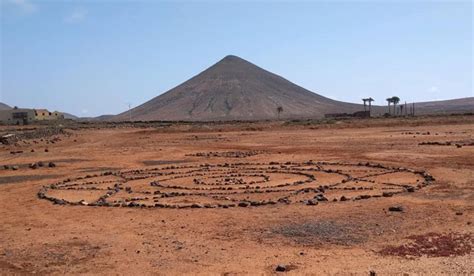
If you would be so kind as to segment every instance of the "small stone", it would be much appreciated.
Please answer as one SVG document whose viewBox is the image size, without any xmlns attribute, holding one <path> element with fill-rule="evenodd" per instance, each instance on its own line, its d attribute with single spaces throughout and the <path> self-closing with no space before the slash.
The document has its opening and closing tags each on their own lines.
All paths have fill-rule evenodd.
<svg viewBox="0 0 474 276">
<path fill-rule="evenodd" d="M 278 272 L 283 272 L 287 271 L 287 266 L 282 264 L 281 264 L 277 265 L 277 266 L 275 270 Z"/>
<path fill-rule="evenodd" d="M 315 196 L 314 199 L 316 199 L 318 201 L 328 201 L 328 199 L 321 194 L 319 194 Z"/>
<path fill-rule="evenodd" d="M 130 207 L 139 207 L 139 204 L 135 202 L 130 202 L 130 204 L 129 202 L 127 206 Z"/>
<path fill-rule="evenodd" d="M 404 208 L 401 206 L 392 206 L 388 208 L 389 211 L 394 212 L 403 212 Z"/>
<path fill-rule="evenodd" d="M 454 213 L 459 216 L 464 214 L 462 213 L 464 212 L 457 211 L 459 212 Z"/>
<path fill-rule="evenodd" d="M 64 200 L 60 199 L 54 199 L 54 204 L 63 205 L 67 204 L 66 203 Z"/>
<path fill-rule="evenodd" d="M 240 207 L 248 207 L 250 204 L 247 202 L 239 202 L 238 205 Z"/>
<path fill-rule="evenodd" d="M 43 167 L 44 165 L 45 164 L 41 161 L 37 162 L 37 164 L 39 167 Z"/>
<path fill-rule="evenodd" d="M 38 166 L 37 163 L 31 163 L 29 166 L 29 168 L 33 169 L 37 169 Z"/>
<path fill-rule="evenodd" d="M 47 148 L 46 147 L 44 151 L 46 152 L 49 152 L 49 149 Z"/>
<path fill-rule="evenodd" d="M 57 166 L 56 165 L 54 162 L 49 162 L 48 165 L 48 167 L 52 168 Z"/>
<path fill-rule="evenodd" d="M 409 192 L 415 192 L 415 188 L 413 187 L 406 187 L 406 191 Z"/>
<path fill-rule="evenodd" d="M 369 275 L 372 276 L 376 276 L 376 272 L 372 270 L 370 272 L 369 270 Z"/>
<path fill-rule="evenodd" d="M 304 203 L 306 203 L 306 205 L 313 206 L 317 205 L 319 203 L 315 200 L 310 200 L 312 199 L 308 200 Z"/>
<path fill-rule="evenodd" d="M 16 171 L 17 169 L 18 171 L 19 167 L 20 166 L 15 165 L 11 166 L 11 169 Z"/>
</svg>

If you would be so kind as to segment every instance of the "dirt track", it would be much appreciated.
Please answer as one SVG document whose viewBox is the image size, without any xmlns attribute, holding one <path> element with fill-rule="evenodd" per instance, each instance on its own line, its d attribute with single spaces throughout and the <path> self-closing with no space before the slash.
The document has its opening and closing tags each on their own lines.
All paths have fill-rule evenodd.
<svg viewBox="0 0 474 276">
<path fill-rule="evenodd" d="M 278 264 L 286 265 L 287 274 L 368 274 L 370 270 L 380 274 L 473 274 L 474 166 L 474 124 L 472 118 L 463 118 L 457 123 L 426 122 L 418 126 L 402 126 L 311 129 L 306 126 L 267 127 L 261 131 L 239 131 L 237 127 L 229 131 L 171 132 L 150 128 L 94 129 L 67 130 L 74 135 L 61 137 L 54 144 L 39 140 L 0 147 L 0 165 L 18 165 L 18 170 L 0 169 L 0 274 L 69 274 L 73 273 L 102 274 L 273 274 Z M 82 198 L 87 204 L 57 204 L 37 197 L 41 187 L 58 183 L 98 189 L 49 189 L 45 195 L 78 203 Z M 133 180 L 125 172 L 136 169 L 142 174 L 156 168 L 156 172 L 183 172 L 179 178 L 162 179 L 163 175 Z M 106 198 L 107 206 L 89 206 L 105 191 L 113 190 L 115 182 L 120 183 L 116 194 Z M 401 167 L 418 172 L 425 171 L 436 180 L 425 186 L 421 185 L 425 179 L 412 173 L 391 171 Z M 333 190 L 328 188 L 294 195 L 301 188 L 315 188 L 336 183 Z M 30 162 L 55 162 L 56 167 L 29 168 Z M 381 196 L 388 184 L 400 184 L 393 189 L 399 192 L 391 196 Z M 266 193 L 247 194 L 256 184 L 271 191 Z M 238 207 L 239 202 L 271 202 L 256 206 Z M 322 193 L 329 201 L 315 200 L 315 206 L 307 201 Z M 352 179 L 343 183 L 338 172 L 350 175 Z M 400 205 L 404 212 L 392 212 L 387 209 Z M 215 200 L 212 192 L 229 193 Z M 315 177 L 299 175 L 303 168 Z M 125 207 L 131 202 L 149 207 Z M 381 165 L 385 168 L 366 167 L 367 163 Z M 159 187 L 149 185 L 152 180 L 159 180 Z M 354 166 L 340 168 L 339 163 L 348 163 Z M 122 172 L 121 179 L 114 179 L 116 172 Z M 169 196 L 184 190 L 189 194 Z M 362 195 L 372 195 L 364 200 L 356 197 Z M 298 184 L 278 187 L 282 183 Z M 115 175 L 100 176 L 109 171 Z M 10 151 L 24 151 L 14 155 Z M 343 195 L 350 200 L 341 201 Z"/>
</svg>

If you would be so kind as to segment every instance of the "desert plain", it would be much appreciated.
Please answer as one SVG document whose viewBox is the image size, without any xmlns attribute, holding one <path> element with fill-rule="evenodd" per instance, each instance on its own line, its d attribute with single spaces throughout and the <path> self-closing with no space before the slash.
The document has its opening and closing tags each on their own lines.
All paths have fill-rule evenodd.
<svg viewBox="0 0 474 276">
<path fill-rule="evenodd" d="M 201 123 L 159 123 L 115 124 L 99 123 L 0 127 L 1 133 L 34 133 L 0 147 L 0 275 L 54 274 L 173 275 L 309 274 L 316 275 L 474 275 L 473 235 L 474 187 L 474 115 L 426 117 L 348 120 L 330 122 L 288 121 Z M 61 129 L 50 135 L 45 129 Z"/>
</svg>

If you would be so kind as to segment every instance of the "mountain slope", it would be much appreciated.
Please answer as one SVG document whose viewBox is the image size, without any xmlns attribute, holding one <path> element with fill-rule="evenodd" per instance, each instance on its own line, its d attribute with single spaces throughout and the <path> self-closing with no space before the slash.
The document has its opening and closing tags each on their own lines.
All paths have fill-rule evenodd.
<svg viewBox="0 0 474 276">
<path fill-rule="evenodd" d="M 353 112 L 361 110 L 361 105 L 347 103 L 335 101 L 309 91 L 277 75 L 260 68 L 253 64 L 235 56 L 228 56 L 201 73 L 180 85 L 157 97 L 131 110 L 133 120 L 183 120 L 196 121 L 219 120 L 248 120 L 273 119 L 278 117 L 277 107 L 282 106 L 281 118 L 300 118 L 323 117 L 325 113 L 348 112 Z M 114 117 L 113 120 L 128 120 L 130 115 L 127 111 Z"/>
<path fill-rule="evenodd" d="M 11 109 L 11 107 L 5 104 L 0 102 L 0 110 L 7 110 Z"/>
<path fill-rule="evenodd" d="M 64 114 L 64 119 L 70 119 L 75 120 L 79 119 L 79 117 L 69 113 L 62 112 L 63 116 Z"/>
<path fill-rule="evenodd" d="M 463 113 L 474 113 L 474 97 L 470 97 L 466 98 L 462 98 L 449 100 L 437 101 L 424 102 L 416 103 L 415 106 L 416 114 L 440 114 Z"/>
</svg>

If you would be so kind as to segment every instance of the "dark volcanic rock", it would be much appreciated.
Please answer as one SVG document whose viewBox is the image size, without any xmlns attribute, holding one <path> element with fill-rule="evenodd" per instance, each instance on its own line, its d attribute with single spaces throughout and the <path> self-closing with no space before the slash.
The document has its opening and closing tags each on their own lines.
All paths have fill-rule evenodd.
<svg viewBox="0 0 474 276">
<path fill-rule="evenodd" d="M 275 269 L 275 271 L 279 272 L 283 272 L 287 271 L 287 266 L 283 264 L 279 264 Z"/>
<path fill-rule="evenodd" d="M 403 212 L 404 210 L 404 208 L 402 206 L 398 205 L 396 206 L 392 206 L 388 208 L 389 211 L 394 212 Z"/>
<path fill-rule="evenodd" d="M 250 204 L 247 202 L 239 202 L 238 205 L 240 207 L 248 207 Z"/>
<path fill-rule="evenodd" d="M 306 205 L 313 206 L 317 205 L 319 203 L 315 200 L 310 200 L 312 199 L 308 200 L 304 203 L 306 203 Z"/>
</svg>

